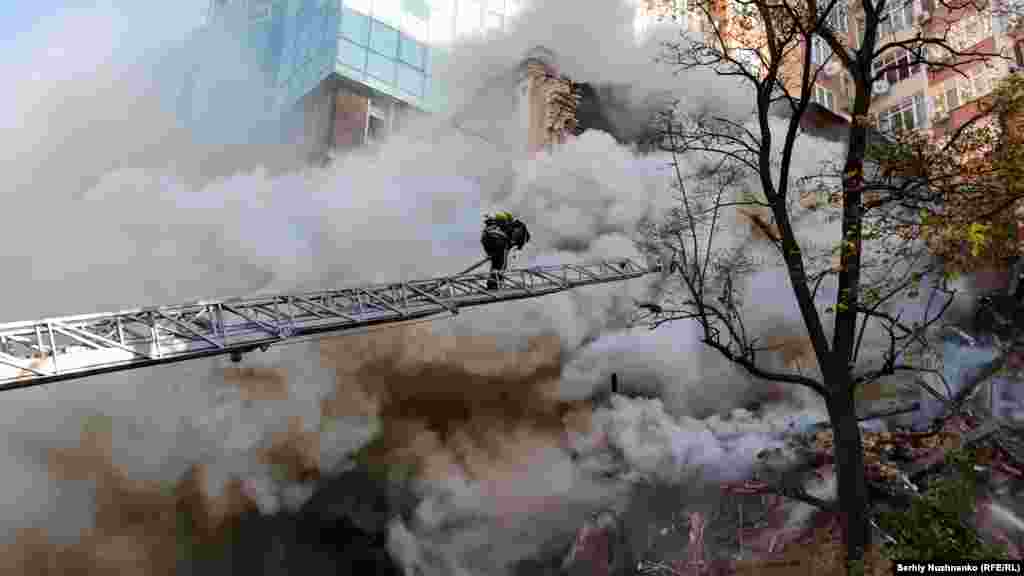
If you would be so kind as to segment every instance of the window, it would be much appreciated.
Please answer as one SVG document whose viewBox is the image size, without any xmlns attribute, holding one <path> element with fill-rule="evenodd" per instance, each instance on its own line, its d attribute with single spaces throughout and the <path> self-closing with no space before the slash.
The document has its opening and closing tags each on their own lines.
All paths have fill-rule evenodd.
<svg viewBox="0 0 1024 576">
<path fill-rule="evenodd" d="M 911 97 L 904 98 L 899 105 L 884 111 L 879 116 L 878 127 L 883 132 L 897 132 L 907 130 L 915 130 L 925 126 L 925 102 L 923 93 L 918 93 Z"/>
<path fill-rule="evenodd" d="M 920 64 L 918 63 L 911 65 L 912 55 L 908 52 L 904 50 L 891 50 L 877 59 L 872 65 L 873 69 L 873 74 L 877 75 L 884 69 L 884 77 L 891 85 L 915 75 L 920 71 Z"/>
<path fill-rule="evenodd" d="M 338 60 L 343 64 L 358 72 L 364 71 L 366 60 L 366 50 L 344 39 L 339 39 L 338 44 Z"/>
<path fill-rule="evenodd" d="M 367 142 L 371 144 L 381 142 L 385 139 L 391 131 L 393 112 L 393 106 L 391 102 L 386 100 L 369 100 L 367 112 L 366 137 Z"/>
<path fill-rule="evenodd" d="M 826 25 L 834 31 L 844 34 L 848 33 L 848 28 L 849 14 L 847 6 L 843 2 L 839 2 L 834 6 L 832 10 L 828 15 L 825 20 Z M 827 5 L 827 2 L 822 7 L 823 10 Z"/>
<path fill-rule="evenodd" d="M 973 84 L 970 79 L 958 78 L 957 81 L 957 85 L 959 89 L 960 99 L 963 104 L 973 100 L 975 94 Z"/>
<path fill-rule="evenodd" d="M 371 75 L 380 80 L 391 84 L 395 83 L 396 63 L 390 59 L 371 52 L 367 54 L 367 72 Z"/>
<path fill-rule="evenodd" d="M 945 82 L 941 88 L 940 92 L 934 97 L 934 112 L 937 117 L 941 118 L 945 117 L 954 110 L 960 106 L 960 100 L 957 79 L 952 79 Z"/>
<path fill-rule="evenodd" d="M 834 94 L 832 91 L 820 86 L 815 85 L 812 100 L 822 106 L 830 110 L 835 110 L 835 103 Z"/>
<path fill-rule="evenodd" d="M 372 20 L 370 46 L 375 51 L 391 58 L 395 58 L 398 51 L 398 31 L 395 29 Z"/>
<path fill-rule="evenodd" d="M 880 23 L 880 30 L 883 35 L 887 34 L 891 35 L 910 28 L 913 24 L 914 6 L 913 0 L 890 0 Z"/>
<path fill-rule="evenodd" d="M 384 119 L 374 115 L 369 115 L 368 120 L 366 138 L 367 142 L 371 144 L 382 142 L 386 135 L 386 122 Z"/>
<path fill-rule="evenodd" d="M 342 14 L 341 31 L 344 37 L 360 45 L 367 45 L 369 37 L 369 18 L 365 15 L 352 10 L 346 6 L 343 10 Z"/>
<path fill-rule="evenodd" d="M 832 55 L 831 49 L 823 38 L 816 36 L 812 39 L 811 48 L 811 62 L 816 65 L 820 65 L 825 64 Z"/>
<path fill-rule="evenodd" d="M 425 66 L 425 46 L 412 38 L 400 33 L 400 57 L 401 61 L 417 69 L 423 69 Z"/>
<path fill-rule="evenodd" d="M 423 97 L 423 92 L 424 76 L 423 72 L 401 64 L 398 67 L 398 79 L 397 84 L 399 89 L 404 92 L 417 97 Z"/>
<path fill-rule="evenodd" d="M 991 12 L 983 11 L 967 17 L 956 22 L 950 27 L 949 36 L 949 44 L 957 51 L 965 51 L 992 35 Z"/>
</svg>

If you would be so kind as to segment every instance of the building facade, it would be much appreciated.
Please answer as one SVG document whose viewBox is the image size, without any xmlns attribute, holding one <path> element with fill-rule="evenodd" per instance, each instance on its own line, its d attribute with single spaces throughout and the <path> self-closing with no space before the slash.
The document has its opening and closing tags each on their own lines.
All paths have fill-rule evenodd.
<svg viewBox="0 0 1024 576">
<path fill-rule="evenodd" d="M 901 48 L 895 48 L 880 56 L 872 66 L 877 73 L 885 70 L 883 78 L 875 83 L 870 113 L 882 133 L 900 130 L 925 130 L 937 137 L 960 126 L 976 112 L 978 101 L 993 91 L 998 82 L 1024 63 L 1024 54 L 1013 32 L 1014 24 L 1011 18 L 991 6 L 980 8 L 972 4 L 957 10 L 951 10 L 936 0 L 891 1 L 881 24 L 879 44 L 906 41 L 920 34 L 925 37 L 945 38 L 950 45 L 961 52 L 1000 53 L 1016 59 L 1016 65 L 994 57 L 984 61 L 961 59 L 962 64 L 951 68 L 914 64 L 912 54 Z M 812 63 L 825 65 L 814 86 L 812 101 L 849 118 L 853 103 L 853 79 L 832 56 L 832 50 L 817 36 L 808 48 Z M 864 32 L 864 16 L 859 2 L 837 6 L 829 18 L 830 27 L 844 37 L 851 48 L 859 48 Z M 926 55 L 928 61 L 953 63 L 949 53 L 934 46 Z"/>
<path fill-rule="evenodd" d="M 444 110 L 446 99 L 445 88 L 433 73 L 444 62 L 453 41 L 508 27 L 510 19 L 521 9 L 521 0 L 212 0 L 205 36 L 229 35 L 250 55 L 266 92 L 259 98 L 270 117 L 281 118 L 285 141 L 303 148 L 303 155 L 311 159 L 325 158 L 332 150 L 343 150 L 376 142 L 400 127 L 409 115 Z M 875 85 L 871 113 L 879 130 L 926 129 L 937 135 L 956 127 L 972 115 L 977 101 L 1015 68 L 998 59 L 949 70 L 911 64 L 910 55 L 897 48 L 878 59 L 876 70 L 890 67 Z M 936 0 L 892 1 L 879 42 L 905 40 L 922 31 L 939 35 L 948 24 L 950 43 L 962 50 L 993 50 L 1005 53 L 1024 66 L 1024 35 L 1014 19 L 999 15 L 1000 10 L 967 8 L 952 13 Z M 853 81 L 821 39 L 817 38 L 793 53 L 794 65 L 809 50 L 811 62 L 823 65 L 810 97 L 815 103 L 849 120 L 853 98 Z M 684 0 L 639 0 L 636 28 L 640 35 L 660 22 L 670 21 L 698 33 L 709 24 L 695 5 Z M 549 111 L 535 113 L 564 115 L 572 107 L 571 82 L 560 80 L 550 61 L 540 66 L 537 60 L 525 73 L 537 87 L 533 98 Z M 711 14 L 737 47 L 756 45 L 757 25 L 740 26 L 742 19 L 756 17 L 742 0 L 713 0 Z M 856 2 L 836 6 L 828 24 L 855 49 L 863 36 L 864 18 Z M 185 99 L 197 124 L 204 101 L 212 101 L 218 78 L 203 78 L 200 70 L 186 82 L 194 96 Z M 531 122 L 530 148 L 536 150 L 556 136 L 544 132 L 535 118 Z M 759 57 L 752 50 L 748 60 L 756 66 Z"/>
<path fill-rule="evenodd" d="M 197 36 L 197 42 L 234 43 L 251 62 L 250 75 L 259 77 L 260 101 L 267 116 L 278 120 L 278 130 L 285 141 L 303 148 L 303 156 L 313 161 L 325 159 L 334 150 L 343 150 L 376 142 L 400 127 L 409 115 L 444 110 L 446 88 L 434 78 L 433 70 L 446 59 L 453 41 L 508 27 L 510 17 L 520 9 L 520 0 L 211 0 L 207 24 Z M 180 114 L 201 126 L 204 104 L 218 99 L 217 75 L 204 79 L 204 62 L 209 50 L 197 50 L 194 68 L 186 79 Z M 225 98 L 239 99 L 234 93 Z"/>
<path fill-rule="evenodd" d="M 1024 28 L 1001 4 L 980 8 L 973 3 L 959 10 L 951 10 L 936 0 L 894 0 L 889 3 L 880 31 L 879 44 L 909 40 L 919 33 L 932 37 L 942 37 L 948 25 L 948 43 L 962 52 L 998 52 L 1012 59 L 1013 65 L 999 58 L 965 64 L 953 70 L 914 64 L 910 55 L 902 49 L 894 49 L 883 55 L 873 64 L 876 71 L 886 70 L 883 82 L 876 82 L 871 112 L 881 132 L 903 129 L 928 129 L 940 134 L 959 125 L 972 115 L 977 101 L 992 91 L 998 81 L 1016 69 L 1024 67 Z M 745 47 L 763 45 L 763 34 L 754 8 L 748 0 L 713 0 L 699 11 L 682 0 L 642 0 L 640 5 L 648 20 L 670 17 L 685 21 L 687 29 L 697 32 L 707 28 L 705 9 L 716 22 L 729 50 L 741 50 Z M 795 96 L 800 95 L 798 71 L 808 50 L 811 63 L 822 67 L 810 95 L 812 101 L 848 119 L 853 106 L 853 82 L 824 40 L 816 36 L 810 43 L 791 53 L 791 73 L 784 80 Z M 863 38 L 865 18 L 860 3 L 843 0 L 829 14 L 827 24 L 849 48 L 858 48 Z M 946 56 L 935 50 L 927 55 L 930 60 L 939 61 Z M 756 71 L 758 58 L 753 52 L 747 60 Z"/>
</svg>

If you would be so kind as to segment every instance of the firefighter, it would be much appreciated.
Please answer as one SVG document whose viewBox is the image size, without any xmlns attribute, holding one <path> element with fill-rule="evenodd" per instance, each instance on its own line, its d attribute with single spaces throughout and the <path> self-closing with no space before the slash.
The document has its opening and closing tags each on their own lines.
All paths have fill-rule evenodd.
<svg viewBox="0 0 1024 576">
<path fill-rule="evenodd" d="M 509 251 L 514 248 L 521 250 L 530 238 L 529 232 L 524 224 L 507 212 L 499 212 L 491 216 L 486 216 L 481 241 L 484 250 L 491 262 L 491 274 L 487 283 L 487 289 L 496 291 L 501 273 L 507 268 Z"/>
</svg>

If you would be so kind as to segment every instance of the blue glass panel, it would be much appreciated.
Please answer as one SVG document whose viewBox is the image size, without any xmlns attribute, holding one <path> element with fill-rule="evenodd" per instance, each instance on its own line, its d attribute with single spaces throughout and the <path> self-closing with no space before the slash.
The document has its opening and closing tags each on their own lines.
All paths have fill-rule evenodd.
<svg viewBox="0 0 1024 576">
<path fill-rule="evenodd" d="M 433 55 L 437 49 L 429 45 L 425 46 L 424 55 L 424 64 L 423 69 L 429 76 L 432 72 L 432 62 L 434 58 Z"/>
<path fill-rule="evenodd" d="M 396 57 L 398 50 L 398 31 L 393 28 L 376 21 L 372 19 L 372 30 L 370 47 L 377 52 L 384 55 L 392 58 Z"/>
<path fill-rule="evenodd" d="M 293 53 L 290 46 L 283 44 L 280 59 L 280 65 L 279 78 L 283 79 L 289 76 L 294 63 Z"/>
<path fill-rule="evenodd" d="M 340 25 L 341 15 L 340 11 L 336 10 L 332 7 L 326 8 L 325 16 L 327 19 L 327 25 L 324 34 L 324 38 L 332 40 L 340 34 Z"/>
<path fill-rule="evenodd" d="M 309 27 L 309 23 L 308 12 L 304 10 L 300 10 L 296 15 L 294 19 L 291 42 L 292 48 L 295 53 L 295 59 L 301 62 L 305 60 L 306 37 Z"/>
<path fill-rule="evenodd" d="M 342 35 L 355 43 L 362 45 L 367 45 L 369 34 L 369 17 L 345 7 L 343 10 L 341 26 Z"/>
<path fill-rule="evenodd" d="M 312 16 L 311 21 L 307 29 L 306 38 L 305 42 L 307 46 L 307 51 L 311 53 L 315 51 L 319 46 L 323 24 L 323 19 L 321 13 L 318 11 L 311 11 Z"/>
<path fill-rule="evenodd" d="M 424 65 L 425 56 L 424 58 L 425 47 L 414 39 L 402 33 L 400 39 L 400 57 L 401 61 L 415 68 L 423 69 Z"/>
<path fill-rule="evenodd" d="M 398 68 L 398 85 L 399 89 L 417 97 L 422 97 L 423 93 L 424 75 L 420 71 L 405 65 L 399 63 Z"/>
<path fill-rule="evenodd" d="M 357 70 L 362 71 L 365 67 L 367 50 L 343 39 L 339 39 L 338 44 L 338 61 L 347 66 Z"/>
<path fill-rule="evenodd" d="M 348 77 L 361 82 L 364 81 L 365 75 L 362 71 L 354 69 L 346 65 L 339 63 L 337 66 L 337 71 L 342 74 Z"/>
<path fill-rule="evenodd" d="M 396 63 L 392 60 L 374 53 L 369 52 L 367 62 L 367 72 L 382 81 L 393 84 L 395 80 Z"/>
</svg>

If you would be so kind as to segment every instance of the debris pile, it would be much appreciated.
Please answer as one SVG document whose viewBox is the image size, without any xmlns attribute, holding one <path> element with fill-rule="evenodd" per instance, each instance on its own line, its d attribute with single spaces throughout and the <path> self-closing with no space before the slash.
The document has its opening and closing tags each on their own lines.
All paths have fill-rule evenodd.
<svg viewBox="0 0 1024 576">
<path fill-rule="evenodd" d="M 631 574 L 634 563 L 629 544 L 626 540 L 627 533 L 621 517 L 616 512 L 609 510 L 602 510 L 589 520 L 577 531 L 576 536 L 568 552 L 561 563 L 560 573 L 569 576 L 617 576 L 623 574 Z"/>
<path fill-rule="evenodd" d="M 676 559 L 657 561 L 643 560 L 637 565 L 641 573 L 661 575 L 692 575 L 773 573 L 772 569 L 829 573 L 824 556 L 842 558 L 839 519 L 833 508 L 835 480 L 833 452 L 835 438 L 827 425 L 818 425 L 813 429 L 792 435 L 786 442 L 799 461 L 789 464 L 784 471 L 763 467 L 750 479 L 722 484 L 723 505 L 738 508 L 738 514 L 722 515 L 716 520 L 729 523 L 734 535 L 728 548 L 735 550 L 729 562 L 722 562 L 723 550 L 712 552 L 704 545 L 703 534 L 714 520 L 697 513 L 687 513 L 690 535 L 688 546 Z M 866 479 L 875 502 L 907 501 L 928 490 L 930 482 L 943 476 L 947 452 L 969 446 L 976 458 L 982 484 L 971 522 L 984 539 L 1004 545 L 1010 557 L 1019 560 L 1024 552 L 1024 507 L 1015 505 L 1024 489 L 1024 432 L 986 415 L 976 416 L 969 414 L 947 418 L 940 426 L 922 433 L 896 429 L 888 431 L 862 431 Z M 886 562 L 874 547 L 871 562 L 882 573 L 887 573 Z M 772 455 L 760 454 L 759 459 L 769 460 Z M 879 541 L 887 536 L 878 531 Z"/>
</svg>

